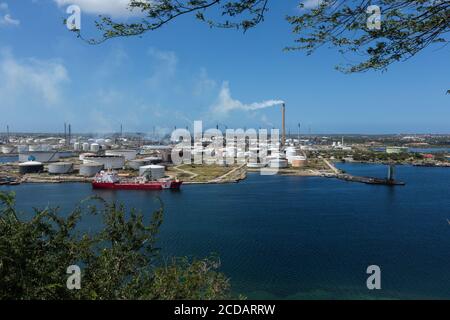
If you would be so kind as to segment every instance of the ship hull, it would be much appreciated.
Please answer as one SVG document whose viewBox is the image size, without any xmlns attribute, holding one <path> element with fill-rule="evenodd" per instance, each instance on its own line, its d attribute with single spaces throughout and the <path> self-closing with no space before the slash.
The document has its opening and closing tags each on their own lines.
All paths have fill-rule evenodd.
<svg viewBox="0 0 450 320">
<path fill-rule="evenodd" d="M 136 183 L 119 183 L 97 182 L 92 182 L 92 187 L 95 189 L 121 190 L 161 190 L 166 189 L 175 190 L 179 190 L 181 186 L 182 182 L 172 181 L 168 183 L 160 182 Z"/>
</svg>

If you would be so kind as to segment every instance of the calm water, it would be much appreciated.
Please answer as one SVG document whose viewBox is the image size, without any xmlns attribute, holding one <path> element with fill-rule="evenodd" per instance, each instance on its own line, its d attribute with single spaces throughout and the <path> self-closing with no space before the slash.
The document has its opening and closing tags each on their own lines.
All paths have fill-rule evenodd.
<svg viewBox="0 0 450 320">
<path fill-rule="evenodd" d="M 108 199 L 121 201 L 149 212 L 157 206 L 153 196 L 159 195 L 164 202 L 166 209 L 165 221 L 161 231 L 161 243 L 165 255 L 192 256 L 202 257 L 217 252 L 222 259 L 223 271 L 230 277 L 235 292 L 244 294 L 251 298 L 298 298 L 450 298 L 450 226 L 446 219 L 450 217 L 450 168 L 421 168 L 399 165 L 396 176 L 408 184 L 403 187 L 374 186 L 323 178 L 250 175 L 248 179 L 238 184 L 184 186 L 180 192 L 104 191 L 95 193 L 87 184 L 41 185 L 26 184 L 16 187 L 1 187 L 16 191 L 20 209 L 27 209 L 32 206 L 59 205 L 64 211 L 93 193 L 99 194 Z M 373 264 L 380 265 L 382 272 L 382 290 L 375 292 L 366 289 L 366 267 Z M 339 165 L 348 172 L 364 175 L 385 176 L 387 171 L 384 166 L 355 164 Z M 90 221 L 83 227 L 95 227 L 96 221 Z"/>
<path fill-rule="evenodd" d="M 0 163 L 2 163 L 17 162 L 18 160 L 18 156 L 0 156 Z"/>
<path fill-rule="evenodd" d="M 410 147 L 409 150 L 409 152 L 416 153 L 450 153 L 450 148 L 445 147 L 439 148 L 434 147 L 428 148 L 418 148 Z M 383 152 L 387 149 L 384 147 L 375 147 L 371 149 L 375 151 L 381 151 Z"/>
</svg>

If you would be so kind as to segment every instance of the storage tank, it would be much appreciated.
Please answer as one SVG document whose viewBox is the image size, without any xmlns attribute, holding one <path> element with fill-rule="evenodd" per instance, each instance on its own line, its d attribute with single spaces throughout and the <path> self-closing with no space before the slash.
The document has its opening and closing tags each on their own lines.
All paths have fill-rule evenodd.
<svg viewBox="0 0 450 320">
<path fill-rule="evenodd" d="M 97 156 L 85 156 L 83 160 L 84 165 L 85 164 L 95 162 L 93 163 L 98 163 L 103 165 L 105 169 L 122 169 L 125 165 L 125 158 L 122 156 L 99 156 L 95 155 Z"/>
<path fill-rule="evenodd" d="M 295 148 L 289 147 L 286 150 L 286 156 L 287 158 L 292 157 L 297 155 L 297 150 L 296 152 Z"/>
<path fill-rule="evenodd" d="M 83 143 L 82 146 L 82 150 L 84 151 L 88 151 L 90 150 L 90 146 L 89 143 Z"/>
<path fill-rule="evenodd" d="M 28 145 L 20 145 L 17 147 L 18 153 L 28 152 L 29 150 L 29 149 Z"/>
<path fill-rule="evenodd" d="M 127 167 L 133 170 L 139 170 L 141 166 L 142 167 L 150 164 L 151 162 L 145 159 L 137 159 L 129 161 L 128 160 Z"/>
<path fill-rule="evenodd" d="M 96 154 L 90 153 L 83 153 L 79 155 L 79 160 L 82 161 L 83 161 L 86 156 L 96 156 Z"/>
<path fill-rule="evenodd" d="M 149 164 L 158 164 L 162 162 L 162 158 L 158 157 L 147 157 L 143 159 L 149 162 Z"/>
<path fill-rule="evenodd" d="M 90 149 L 91 152 L 98 152 L 100 149 L 100 145 L 96 143 L 92 143 L 94 144 L 91 144 Z"/>
<path fill-rule="evenodd" d="M 13 153 L 16 149 L 16 147 L 12 146 L 2 146 L 1 149 L 2 153 L 7 154 L 9 154 Z"/>
<path fill-rule="evenodd" d="M 29 147 L 29 151 L 32 152 L 41 151 L 41 145 L 30 145 Z"/>
<path fill-rule="evenodd" d="M 307 160 L 306 157 L 302 156 L 297 156 L 291 159 L 291 161 L 292 167 L 299 168 L 299 167 L 303 167 L 307 164 Z"/>
<path fill-rule="evenodd" d="M 47 152 L 52 150 L 52 146 L 51 146 L 48 144 L 44 144 L 40 146 L 40 150 L 43 151 L 47 151 Z"/>
<path fill-rule="evenodd" d="M 150 171 L 152 179 L 159 179 L 164 177 L 165 175 L 165 168 L 164 166 L 154 165 L 149 165 L 147 166 L 143 166 L 139 168 L 139 172 L 140 176 L 143 176 L 146 172 Z"/>
<path fill-rule="evenodd" d="M 44 167 L 42 163 L 41 162 L 33 161 L 30 161 L 26 162 L 19 164 L 19 172 L 22 174 L 35 173 L 39 173 L 44 171 Z"/>
<path fill-rule="evenodd" d="M 105 152 L 105 155 L 118 156 L 122 156 L 124 157 L 126 161 L 128 161 L 136 159 L 137 153 L 137 151 L 135 150 L 109 150 Z"/>
<path fill-rule="evenodd" d="M 80 151 L 81 147 L 80 143 L 79 142 L 75 142 L 73 145 L 74 152 L 75 151 Z"/>
<path fill-rule="evenodd" d="M 74 167 L 73 163 L 57 162 L 59 163 L 54 163 L 49 165 L 48 168 L 48 172 L 51 174 L 67 174 L 72 172 Z"/>
<path fill-rule="evenodd" d="M 269 161 L 269 166 L 272 168 L 287 168 L 288 166 L 288 160 L 279 158 L 277 159 L 273 159 Z"/>
<path fill-rule="evenodd" d="M 42 151 L 37 151 L 35 152 L 29 151 L 27 152 L 19 153 L 19 162 L 23 163 L 26 162 L 30 161 L 47 162 L 58 162 L 60 158 L 59 152 L 55 151 L 46 152 Z"/>
<path fill-rule="evenodd" d="M 102 164 L 96 163 L 86 163 L 88 164 L 84 164 L 80 165 L 79 170 L 79 175 L 86 177 L 92 177 L 94 176 L 102 170 L 104 169 L 104 166 Z"/>
</svg>

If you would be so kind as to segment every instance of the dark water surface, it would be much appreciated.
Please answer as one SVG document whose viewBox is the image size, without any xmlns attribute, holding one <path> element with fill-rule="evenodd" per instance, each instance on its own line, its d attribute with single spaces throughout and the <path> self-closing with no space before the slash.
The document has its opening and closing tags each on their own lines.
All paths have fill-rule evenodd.
<svg viewBox="0 0 450 320">
<path fill-rule="evenodd" d="M 158 206 L 155 195 L 160 196 L 166 208 L 165 217 L 160 237 L 164 255 L 203 257 L 215 252 L 220 255 L 224 272 L 230 277 L 234 291 L 250 298 L 341 298 L 450 298 L 450 225 L 447 221 L 450 217 L 450 168 L 420 168 L 400 165 L 397 169 L 397 178 L 408 183 L 403 187 L 375 186 L 324 178 L 250 175 L 246 180 L 238 184 L 218 185 L 185 185 L 180 192 L 104 191 L 92 191 L 89 184 L 26 184 L 15 187 L 0 187 L 0 190 L 13 190 L 17 193 L 18 207 L 29 211 L 29 207 L 60 206 L 65 213 L 79 201 L 93 194 L 98 194 L 109 200 L 117 200 L 149 212 Z M 339 166 L 349 173 L 385 177 L 387 169 L 380 165 L 345 164 Z M 371 264 L 380 265 L 382 273 L 382 289 L 376 292 L 368 290 L 366 286 L 366 268 Z M 84 228 L 95 228 L 96 220 L 85 222 Z"/>
</svg>

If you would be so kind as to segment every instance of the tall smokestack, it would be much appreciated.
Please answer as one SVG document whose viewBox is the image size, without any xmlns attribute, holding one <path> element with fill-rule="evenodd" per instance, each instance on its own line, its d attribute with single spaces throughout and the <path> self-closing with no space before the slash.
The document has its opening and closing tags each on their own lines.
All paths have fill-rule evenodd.
<svg viewBox="0 0 450 320">
<path fill-rule="evenodd" d="M 282 105 L 282 146 L 285 146 L 286 142 L 286 136 L 285 119 L 285 111 L 286 107 L 284 102 Z"/>
<path fill-rule="evenodd" d="M 71 131 L 71 124 L 68 124 L 68 145 L 70 145 L 72 132 Z"/>
<path fill-rule="evenodd" d="M 64 143 L 66 147 L 68 143 L 67 142 L 67 125 L 65 121 L 64 126 Z"/>
</svg>

